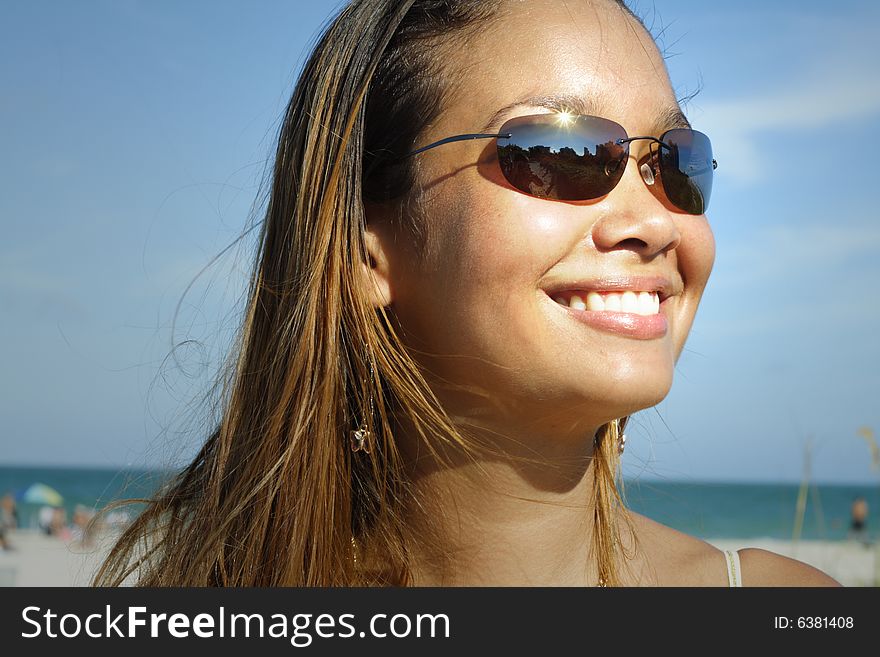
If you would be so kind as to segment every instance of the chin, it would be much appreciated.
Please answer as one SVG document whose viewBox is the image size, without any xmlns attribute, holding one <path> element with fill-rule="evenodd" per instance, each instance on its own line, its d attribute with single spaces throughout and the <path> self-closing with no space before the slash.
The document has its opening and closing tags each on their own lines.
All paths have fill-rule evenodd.
<svg viewBox="0 0 880 657">
<path fill-rule="evenodd" d="M 596 388 L 586 392 L 589 400 L 585 402 L 594 408 L 598 407 L 604 422 L 630 415 L 657 405 L 667 396 L 671 388 L 672 378 L 671 368 L 668 372 L 651 371 L 649 375 L 643 370 L 638 376 L 606 382 L 602 387 L 602 396 L 596 400 Z"/>
</svg>

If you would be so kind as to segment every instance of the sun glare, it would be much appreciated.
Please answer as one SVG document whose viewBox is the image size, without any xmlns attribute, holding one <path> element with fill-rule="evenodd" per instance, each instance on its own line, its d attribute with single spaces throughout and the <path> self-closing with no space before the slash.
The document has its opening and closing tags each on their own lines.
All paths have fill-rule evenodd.
<svg viewBox="0 0 880 657">
<path fill-rule="evenodd" d="M 574 119 L 574 114 L 568 111 L 563 111 L 558 113 L 557 114 L 557 118 L 560 124 L 565 125 L 572 123 Z"/>
</svg>

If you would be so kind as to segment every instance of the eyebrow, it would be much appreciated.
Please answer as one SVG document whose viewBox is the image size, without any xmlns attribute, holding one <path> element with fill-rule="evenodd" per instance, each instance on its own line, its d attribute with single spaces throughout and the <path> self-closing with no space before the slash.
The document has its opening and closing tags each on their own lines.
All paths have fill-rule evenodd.
<svg viewBox="0 0 880 657">
<path fill-rule="evenodd" d="M 569 94 L 534 95 L 517 101 L 503 107 L 494 113 L 480 131 L 484 133 L 500 127 L 501 120 L 514 109 L 525 106 L 540 107 L 559 112 L 570 112 L 574 114 L 602 116 L 605 111 L 605 105 L 600 98 L 592 97 L 585 98 L 581 96 Z M 678 106 L 665 106 L 654 116 L 653 132 L 661 133 L 674 128 L 691 128 L 689 121 Z"/>
</svg>

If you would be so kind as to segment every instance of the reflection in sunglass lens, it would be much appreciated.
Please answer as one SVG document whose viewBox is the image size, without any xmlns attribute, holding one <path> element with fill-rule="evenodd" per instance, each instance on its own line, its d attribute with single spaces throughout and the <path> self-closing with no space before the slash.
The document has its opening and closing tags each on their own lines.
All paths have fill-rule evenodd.
<svg viewBox="0 0 880 657">
<path fill-rule="evenodd" d="M 711 143 L 708 137 L 701 132 L 685 129 L 674 129 L 665 133 L 661 138 L 663 145 L 659 147 L 659 164 L 663 189 L 669 201 L 687 213 L 698 215 L 705 213 L 711 194 L 713 175 L 713 159 Z"/>
<path fill-rule="evenodd" d="M 626 138 L 626 133 L 618 123 L 598 117 L 549 114 L 514 118 L 503 125 L 498 132 L 512 136 L 497 139 L 499 161 L 504 177 L 517 189 L 533 196 L 558 200 L 583 200 L 599 198 L 610 192 L 621 178 L 625 168 L 623 164 L 628 153 L 626 146 L 617 144 L 616 140 Z"/>
</svg>

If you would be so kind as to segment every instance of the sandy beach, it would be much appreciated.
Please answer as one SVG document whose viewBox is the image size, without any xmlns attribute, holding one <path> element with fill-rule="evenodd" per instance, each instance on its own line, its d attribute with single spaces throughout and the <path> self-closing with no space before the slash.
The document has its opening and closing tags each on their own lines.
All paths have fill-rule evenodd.
<svg viewBox="0 0 880 657">
<path fill-rule="evenodd" d="M 13 550 L 0 551 L 0 586 L 88 586 L 91 577 L 100 564 L 104 552 L 96 547 L 86 548 L 72 542 L 68 543 L 58 538 L 49 536 L 38 530 L 17 530 L 9 533 L 8 538 Z"/>
<path fill-rule="evenodd" d="M 100 563 L 103 550 L 98 547 L 86 548 L 31 530 L 21 530 L 10 533 L 10 541 L 15 548 L 10 551 L 0 551 L 0 586 L 87 586 Z M 761 548 L 801 560 L 824 571 L 846 586 L 880 586 L 880 545 L 867 546 L 855 541 L 801 541 L 795 546 L 789 541 L 769 539 L 707 539 L 710 543 L 721 549 L 737 549 L 747 547 Z M 748 584 L 748 573 L 744 573 L 745 583 Z M 103 539 L 106 546 L 108 537 Z"/>
</svg>

